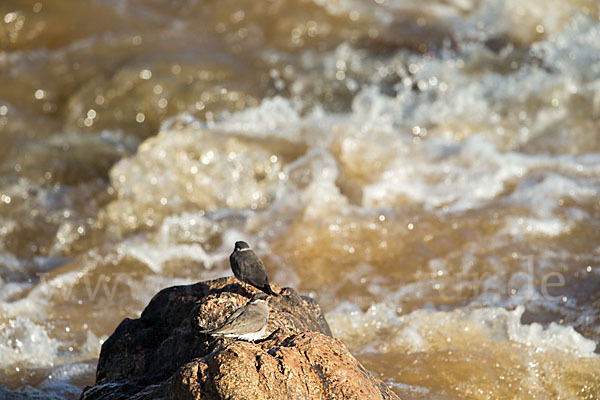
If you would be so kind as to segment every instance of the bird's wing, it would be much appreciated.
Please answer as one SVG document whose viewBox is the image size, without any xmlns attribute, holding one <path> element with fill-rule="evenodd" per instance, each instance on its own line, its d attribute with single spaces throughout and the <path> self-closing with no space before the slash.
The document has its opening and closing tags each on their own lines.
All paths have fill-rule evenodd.
<svg viewBox="0 0 600 400">
<path fill-rule="evenodd" d="M 248 257 L 243 260 L 244 266 L 247 268 L 242 268 L 242 270 L 247 270 L 252 272 L 248 274 L 249 276 L 243 277 L 251 284 L 256 287 L 262 287 L 269 283 L 268 280 L 268 276 L 266 270 L 262 261 L 259 257 L 252 253 L 252 257 Z"/>
<path fill-rule="evenodd" d="M 208 331 L 210 333 L 226 333 L 228 332 L 223 332 L 223 330 L 227 330 L 230 323 L 238 318 L 244 311 L 244 305 L 236 310 L 219 326 L 213 329 Z"/>
<path fill-rule="evenodd" d="M 241 280 L 242 280 L 241 274 L 240 276 L 241 271 L 240 267 L 236 259 L 235 254 L 236 253 L 232 253 L 229 258 L 230 260 L 230 265 L 235 277 Z"/>
<path fill-rule="evenodd" d="M 229 317 L 227 319 L 223 325 L 210 333 L 214 333 L 221 334 L 236 333 L 240 331 L 247 332 L 256 332 L 263 328 L 268 319 L 268 312 L 263 314 L 261 308 L 252 306 L 244 306 L 237 310 Z"/>
</svg>

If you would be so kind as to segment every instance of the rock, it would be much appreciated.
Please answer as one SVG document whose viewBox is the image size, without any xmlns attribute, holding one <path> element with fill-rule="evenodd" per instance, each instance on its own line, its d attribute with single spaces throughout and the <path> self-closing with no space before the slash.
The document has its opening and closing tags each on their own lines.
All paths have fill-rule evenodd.
<svg viewBox="0 0 600 400">
<path fill-rule="evenodd" d="M 50 393 L 45 393 L 41 391 L 30 386 L 26 386 L 22 387 L 15 391 L 10 391 L 5 385 L 0 384 L 0 399 L 5 400 L 64 400 L 64 398 L 54 394 Z"/>
<path fill-rule="evenodd" d="M 176 399 L 351 399 L 392 399 L 397 397 L 383 384 L 372 377 L 349 352 L 342 342 L 317 332 L 305 332 L 289 336 L 282 340 L 280 336 L 272 343 L 266 343 L 258 347 L 250 343 L 239 341 L 226 346 L 220 351 L 192 361 L 180 368 L 172 381 L 172 392 Z"/>
<path fill-rule="evenodd" d="M 270 298 L 269 337 L 256 343 L 206 335 L 197 331 L 219 325 L 233 311 L 246 303 L 257 290 L 252 287 L 240 284 L 234 277 L 228 277 L 192 285 L 167 288 L 155 295 L 139 319 L 125 319 L 103 345 L 98 363 L 95 385 L 84 388 L 81 399 L 200 399 L 204 400 L 237 399 L 398 399 L 381 381 L 373 377 L 350 353 L 342 342 L 334 338 L 318 305 L 311 299 L 300 295 L 293 289 L 272 287 L 282 295 Z"/>
</svg>

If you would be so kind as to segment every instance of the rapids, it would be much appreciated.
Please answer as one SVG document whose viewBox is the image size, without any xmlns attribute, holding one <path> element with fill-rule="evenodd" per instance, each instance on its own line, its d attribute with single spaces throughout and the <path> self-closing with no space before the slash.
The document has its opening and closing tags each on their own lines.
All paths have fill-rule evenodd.
<svg viewBox="0 0 600 400">
<path fill-rule="evenodd" d="M 231 274 L 227 258 L 236 240 L 248 241 L 263 259 L 274 283 L 296 287 L 322 304 L 332 328 L 367 368 L 379 375 L 404 399 L 600 399 L 600 211 L 600 21 L 596 0 L 343 0 L 97 1 L 11 0 L 0 2 L 0 240 L 0 382 L 10 388 L 77 399 L 82 387 L 93 382 L 100 346 L 124 317 L 136 317 L 160 288 Z"/>
</svg>

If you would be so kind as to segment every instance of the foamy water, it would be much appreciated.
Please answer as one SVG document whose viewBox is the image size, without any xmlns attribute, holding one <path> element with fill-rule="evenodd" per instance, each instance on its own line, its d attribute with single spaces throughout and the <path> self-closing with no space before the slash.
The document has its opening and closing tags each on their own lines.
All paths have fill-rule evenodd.
<svg viewBox="0 0 600 400">
<path fill-rule="evenodd" d="M 93 382 L 99 348 L 123 317 L 136 317 L 160 288 L 229 275 L 228 256 L 235 240 L 247 240 L 261 255 L 274 282 L 295 287 L 320 302 L 333 329 L 365 365 L 405 399 L 599 398 L 600 362 L 595 348 L 600 338 L 600 140 L 600 24 L 595 1 L 422 1 L 358 1 L 273 4 L 253 1 L 151 6 L 135 1 L 68 9 L 58 2 L 15 5 L 15 10 L 3 10 L 4 30 L 0 32 L 0 68 L 7 72 L 0 95 L 0 142 L 8 149 L 0 164 L 0 382 L 12 389 L 77 398 L 80 387 Z M 70 33 L 56 28 L 56 21 L 71 21 L 80 29 Z M 78 24 L 94 18 L 96 25 Z"/>
</svg>

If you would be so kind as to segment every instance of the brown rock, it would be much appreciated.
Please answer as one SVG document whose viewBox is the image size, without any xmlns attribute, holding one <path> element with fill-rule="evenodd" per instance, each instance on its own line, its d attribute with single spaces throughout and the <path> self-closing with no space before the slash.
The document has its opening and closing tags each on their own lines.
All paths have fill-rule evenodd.
<svg viewBox="0 0 600 400">
<path fill-rule="evenodd" d="M 313 331 L 288 336 L 280 342 L 281 336 L 258 346 L 247 342 L 235 341 L 216 352 L 190 362 L 182 367 L 173 378 L 171 390 L 176 399 L 331 399 L 393 399 L 397 398 L 384 384 L 376 379 L 360 365 L 341 341 Z"/>
<path fill-rule="evenodd" d="M 298 295 L 294 289 L 274 287 L 282 295 L 270 298 L 269 337 L 257 343 L 252 343 L 198 333 L 198 331 L 219 325 L 234 310 L 247 302 L 256 289 L 241 285 L 233 276 L 192 285 L 167 288 L 155 295 L 138 320 L 125 319 L 102 347 L 96 375 L 96 385 L 84 389 L 81 399 L 157 399 L 200 399 L 205 400 L 228 399 L 398 399 L 395 394 L 363 368 L 341 341 L 334 339 L 318 305 L 309 298 Z"/>
</svg>

